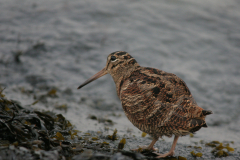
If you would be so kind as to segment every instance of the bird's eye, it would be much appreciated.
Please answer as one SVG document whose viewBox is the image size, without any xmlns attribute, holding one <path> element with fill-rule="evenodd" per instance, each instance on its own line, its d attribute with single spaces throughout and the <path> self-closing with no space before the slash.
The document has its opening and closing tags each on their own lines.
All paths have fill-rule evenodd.
<svg viewBox="0 0 240 160">
<path fill-rule="evenodd" d="M 111 56 L 111 59 L 109 59 L 113 62 L 116 61 L 116 57 L 115 56 Z"/>
</svg>

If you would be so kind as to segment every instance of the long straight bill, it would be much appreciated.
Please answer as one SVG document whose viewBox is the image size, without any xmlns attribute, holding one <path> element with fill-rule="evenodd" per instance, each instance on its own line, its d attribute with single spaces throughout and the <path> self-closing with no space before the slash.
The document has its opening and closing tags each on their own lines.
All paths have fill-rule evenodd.
<svg viewBox="0 0 240 160">
<path fill-rule="evenodd" d="M 103 68 L 103 69 L 87 80 L 82 84 L 77 88 L 79 89 L 91 82 L 107 74 L 107 72 L 105 68 Z"/>
</svg>

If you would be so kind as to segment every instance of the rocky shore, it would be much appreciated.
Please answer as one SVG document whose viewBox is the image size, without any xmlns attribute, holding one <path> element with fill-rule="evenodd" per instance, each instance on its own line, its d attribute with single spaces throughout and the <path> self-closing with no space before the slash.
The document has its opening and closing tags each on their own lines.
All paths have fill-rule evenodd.
<svg viewBox="0 0 240 160">
<path fill-rule="evenodd" d="M 117 129 L 110 131 L 106 128 L 101 131 L 94 131 L 82 132 L 81 128 L 77 128 L 61 114 L 56 114 L 50 111 L 39 111 L 30 106 L 21 106 L 19 102 L 5 98 L 5 96 L 1 92 L 0 105 L 0 126 L 1 130 L 0 135 L 0 160 L 5 159 L 26 159 L 57 159 L 61 160 L 70 159 L 80 159 L 93 160 L 97 159 L 108 160 L 131 160 L 129 159 L 139 160 L 143 159 L 152 160 L 156 159 L 154 153 L 139 148 L 138 152 L 130 151 L 131 143 L 150 141 L 151 137 L 144 137 L 147 135 L 143 133 L 141 137 L 126 134 L 122 136 L 117 135 Z M 166 159 L 177 160 L 196 159 L 214 159 L 218 158 L 229 159 L 239 159 L 239 151 L 235 148 L 230 147 L 233 142 L 224 141 L 222 142 L 216 141 L 206 142 L 203 140 L 198 143 L 196 142 L 191 146 L 179 144 L 176 150 L 177 156 L 165 158 Z M 160 139 L 162 148 L 158 148 L 160 152 L 165 152 L 171 144 Z M 91 116 L 91 120 L 96 120 L 98 117 Z"/>
</svg>

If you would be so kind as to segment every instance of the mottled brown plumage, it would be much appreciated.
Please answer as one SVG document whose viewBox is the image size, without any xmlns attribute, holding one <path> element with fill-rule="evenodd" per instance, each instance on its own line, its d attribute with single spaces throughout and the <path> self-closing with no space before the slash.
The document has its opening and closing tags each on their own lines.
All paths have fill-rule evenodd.
<svg viewBox="0 0 240 160">
<path fill-rule="evenodd" d="M 142 131 L 147 133 L 154 138 L 152 143 L 146 148 L 154 150 L 153 146 L 159 137 L 166 136 L 170 137 L 175 134 L 173 145 L 169 153 L 163 155 L 157 154 L 161 157 L 172 155 L 179 136 L 183 136 L 197 131 L 202 127 L 207 127 L 205 120 L 205 116 L 212 113 L 211 111 L 205 110 L 198 106 L 184 81 L 174 74 L 165 72 L 157 69 L 139 66 L 139 65 L 133 57 L 126 52 L 122 51 L 118 51 L 108 55 L 106 67 L 78 87 L 80 88 L 94 80 L 108 73 L 111 75 L 116 85 L 117 93 L 122 103 L 123 110 L 128 118 L 133 124 L 135 126 Z"/>
</svg>

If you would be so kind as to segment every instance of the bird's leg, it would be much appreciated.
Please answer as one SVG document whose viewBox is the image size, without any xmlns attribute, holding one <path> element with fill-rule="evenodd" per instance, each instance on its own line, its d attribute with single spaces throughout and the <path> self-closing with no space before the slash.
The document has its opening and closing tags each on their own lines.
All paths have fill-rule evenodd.
<svg viewBox="0 0 240 160">
<path fill-rule="evenodd" d="M 169 152 L 164 154 L 160 154 L 155 152 L 154 153 L 158 155 L 156 158 L 163 158 L 169 156 L 173 156 L 174 155 L 174 151 L 177 143 L 177 141 L 179 137 L 180 136 L 175 136 L 174 139 L 172 146 Z"/>
<path fill-rule="evenodd" d="M 158 149 L 153 147 L 156 142 L 157 142 L 158 138 L 154 138 L 153 140 L 147 148 L 146 146 L 146 149 L 156 151 Z"/>
<path fill-rule="evenodd" d="M 153 147 L 156 142 L 158 139 L 159 138 L 154 138 L 152 142 L 151 142 L 149 146 L 139 146 L 140 148 L 154 151 L 157 151 L 158 149 Z M 132 151 L 137 151 L 140 149 L 136 148 L 138 149 L 132 149 Z"/>
</svg>

